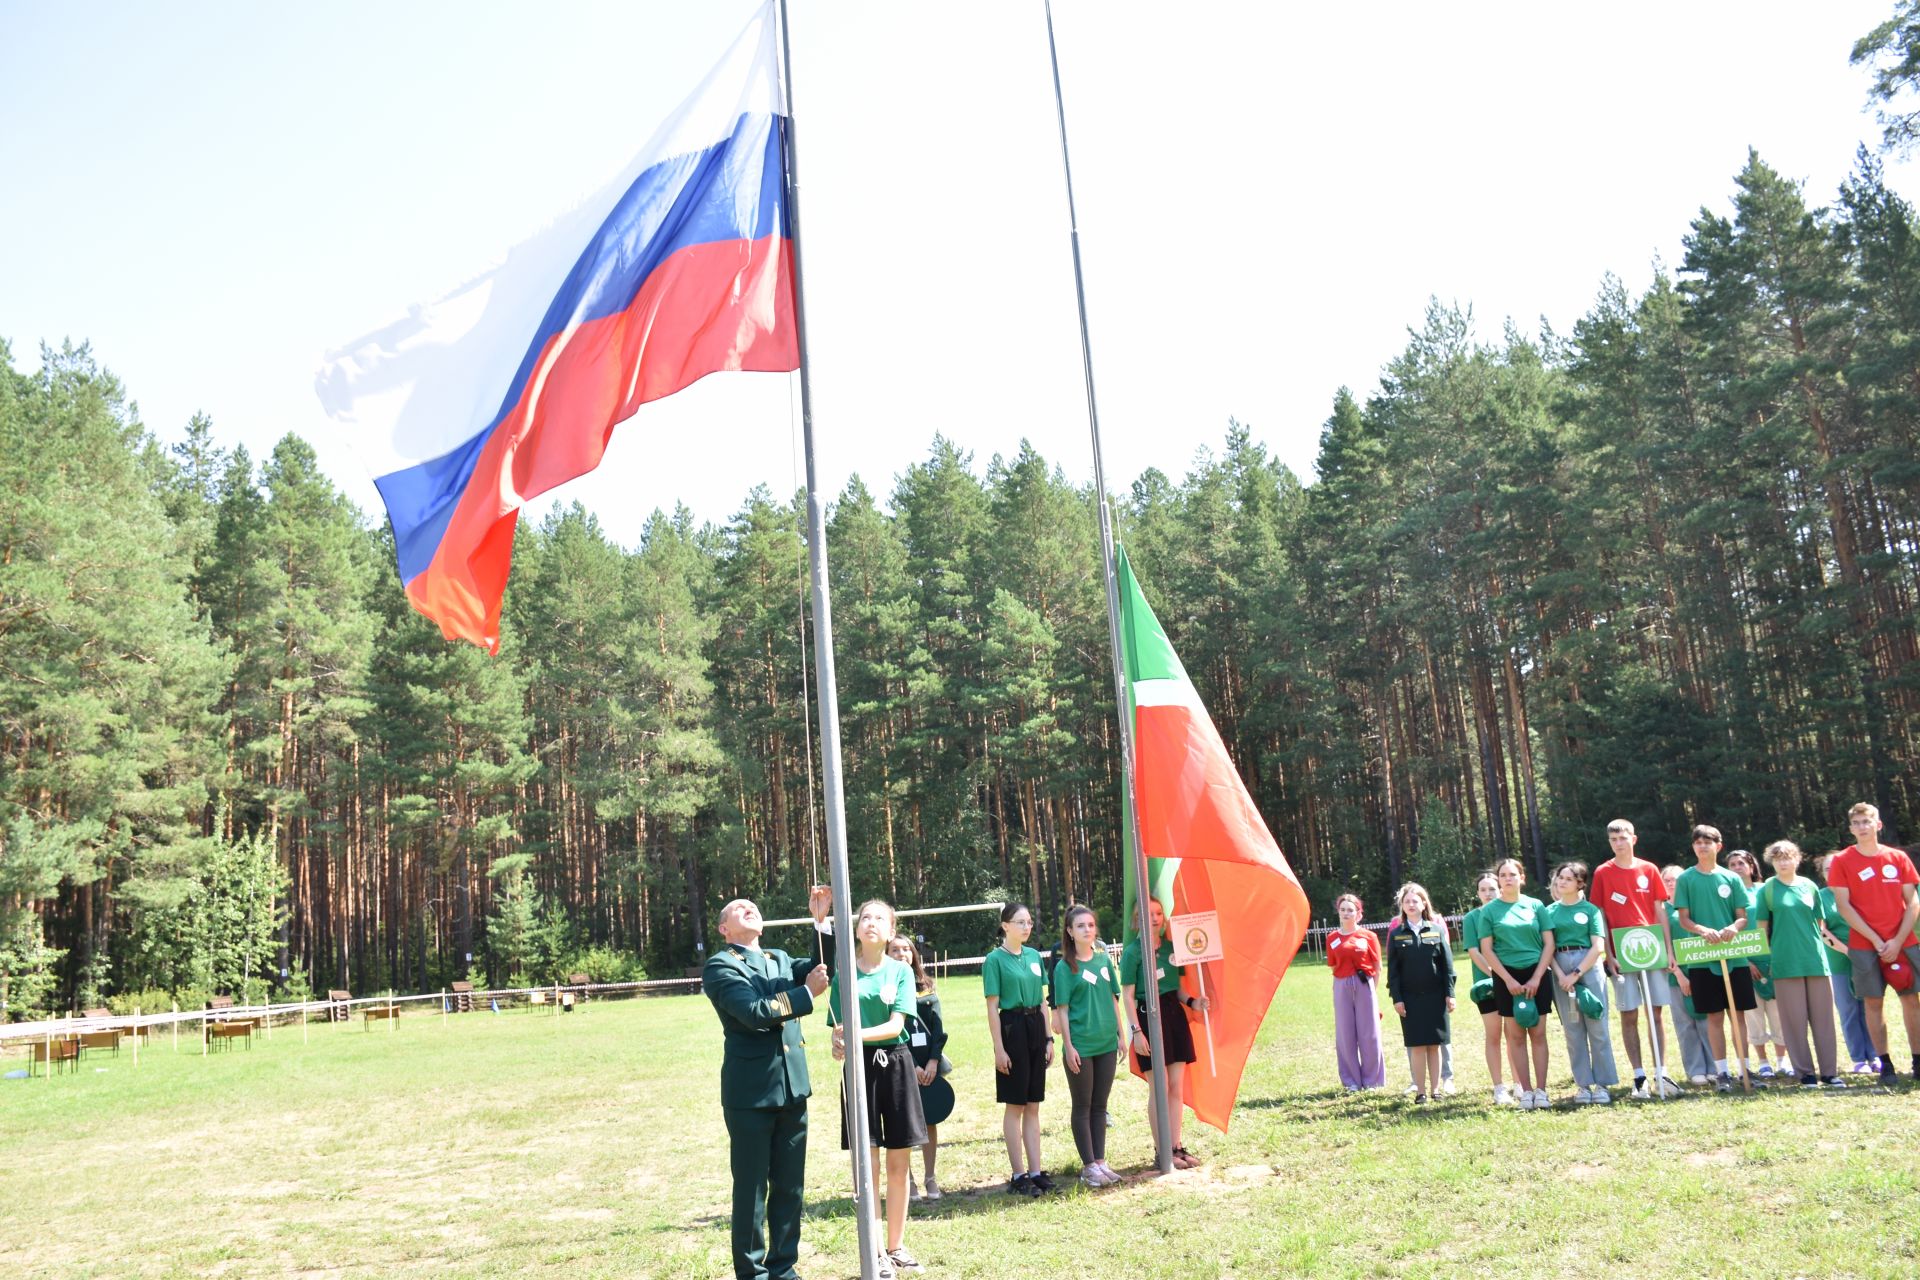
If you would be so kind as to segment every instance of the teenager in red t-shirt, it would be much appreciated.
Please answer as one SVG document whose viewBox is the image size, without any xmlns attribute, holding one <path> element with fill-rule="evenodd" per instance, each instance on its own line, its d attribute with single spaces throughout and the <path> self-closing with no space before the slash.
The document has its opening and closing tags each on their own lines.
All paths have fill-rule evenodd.
<svg viewBox="0 0 1920 1280">
<path fill-rule="evenodd" d="M 1637 834 L 1633 822 L 1617 818 L 1607 825 L 1607 838 L 1614 857 L 1593 870 L 1588 895 L 1606 921 L 1607 971 L 1612 978 L 1616 1005 L 1620 1010 L 1623 1038 L 1634 1077 L 1633 1098 L 1650 1097 L 1638 1033 L 1639 1011 L 1643 1001 L 1651 1005 L 1652 1023 L 1648 1038 L 1662 1067 L 1657 1087 L 1667 1097 L 1681 1092 L 1666 1069 L 1667 1038 L 1663 1010 L 1671 1006 L 1670 976 L 1679 974 L 1673 963 L 1672 941 L 1666 911 L 1658 905 L 1671 899 L 1658 866 L 1636 857 Z M 1643 975 L 1621 973 L 1613 949 L 1613 929 L 1645 925 L 1659 929 L 1665 939 L 1668 968 L 1648 971 Z"/>
<path fill-rule="evenodd" d="M 1920 918 L 1920 874 L 1904 851 L 1878 843 L 1882 823 L 1876 806 L 1860 803 L 1849 809 L 1848 825 L 1856 843 L 1831 858 L 1826 876 L 1838 910 L 1850 925 L 1849 950 L 1854 994 L 1861 1000 L 1870 1037 L 1882 1061 L 1881 1082 L 1890 1086 L 1897 1077 L 1888 1057 L 1888 1034 L 1882 1005 L 1890 969 L 1904 969 L 1906 990 L 1896 987 L 1916 1078 L 1920 1080 L 1920 992 L 1913 979 L 1920 960 L 1914 929 Z"/>
<path fill-rule="evenodd" d="M 1384 1087 L 1385 1079 L 1381 1049 L 1380 1012 L 1377 994 L 1381 960 L 1380 944 L 1372 932 L 1360 926 L 1362 903 L 1356 894 L 1343 894 L 1335 901 L 1341 927 L 1327 936 L 1327 957 L 1334 974 L 1334 1000 L 1336 1015 L 1336 1053 L 1341 1083 L 1350 1092 Z"/>
</svg>

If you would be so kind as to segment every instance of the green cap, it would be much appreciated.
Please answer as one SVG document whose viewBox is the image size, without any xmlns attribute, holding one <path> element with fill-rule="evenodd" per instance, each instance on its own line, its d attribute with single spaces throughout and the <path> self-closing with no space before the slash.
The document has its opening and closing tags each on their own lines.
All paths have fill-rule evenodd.
<svg viewBox="0 0 1920 1280">
<path fill-rule="evenodd" d="M 1492 998 L 1494 992 L 1493 981 L 1490 977 L 1483 977 L 1473 982 L 1470 991 L 1470 998 L 1474 1003 L 1478 1004 Z"/>
<path fill-rule="evenodd" d="M 1540 1017 L 1539 1009 L 1532 997 L 1524 993 L 1513 996 L 1513 1017 L 1517 1024 L 1524 1029 L 1530 1029 L 1539 1023 Z"/>
<path fill-rule="evenodd" d="M 1597 1021 L 1606 1018 L 1606 1006 L 1600 997 L 1591 987 L 1581 984 L 1576 989 L 1575 999 L 1580 1013 L 1586 1019 Z"/>
</svg>

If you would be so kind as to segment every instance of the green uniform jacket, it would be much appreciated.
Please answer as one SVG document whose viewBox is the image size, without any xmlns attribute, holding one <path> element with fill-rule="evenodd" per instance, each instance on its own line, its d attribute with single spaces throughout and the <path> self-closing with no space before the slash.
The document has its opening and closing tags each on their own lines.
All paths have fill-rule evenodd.
<svg viewBox="0 0 1920 1280">
<path fill-rule="evenodd" d="M 780 950 L 766 949 L 756 952 L 729 944 L 712 953 L 702 969 L 702 988 L 719 1015 L 724 1034 L 721 1080 L 722 1105 L 729 1108 L 779 1108 L 810 1095 L 811 1087 L 801 1032 L 797 1019 L 813 1011 L 813 999 L 803 980 L 819 962 L 812 959 L 793 959 Z"/>
</svg>

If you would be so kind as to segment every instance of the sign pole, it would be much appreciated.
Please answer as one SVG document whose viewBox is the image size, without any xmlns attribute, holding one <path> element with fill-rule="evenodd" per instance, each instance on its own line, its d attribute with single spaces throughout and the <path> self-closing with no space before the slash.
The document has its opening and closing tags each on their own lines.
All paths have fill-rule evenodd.
<svg viewBox="0 0 1920 1280">
<path fill-rule="evenodd" d="M 1210 1076 L 1217 1077 L 1217 1057 L 1211 1024 L 1210 1001 L 1209 1007 L 1203 1010 L 1203 1020 L 1209 1053 L 1209 1066 Z M 1196 964 L 1195 971 L 1200 996 L 1203 1000 L 1207 998 L 1203 964 Z"/>
<path fill-rule="evenodd" d="M 1741 1068 L 1741 1076 L 1744 1092 L 1751 1093 L 1753 1086 L 1748 1064 L 1749 1048 L 1745 1037 L 1744 1014 L 1737 1008 L 1732 989 L 1728 961 L 1724 955 L 1718 961 L 1724 989 L 1727 994 L 1727 1009 L 1725 1013 L 1731 1033 L 1728 1038 L 1736 1044 Z"/>
<path fill-rule="evenodd" d="M 1662 1037 L 1656 1007 L 1651 1003 L 1649 971 L 1644 970 L 1639 974 L 1643 993 L 1643 1007 L 1647 1010 L 1649 1036 L 1655 1072 L 1653 1097 L 1664 1101 L 1666 1076 L 1661 1045 Z"/>
</svg>

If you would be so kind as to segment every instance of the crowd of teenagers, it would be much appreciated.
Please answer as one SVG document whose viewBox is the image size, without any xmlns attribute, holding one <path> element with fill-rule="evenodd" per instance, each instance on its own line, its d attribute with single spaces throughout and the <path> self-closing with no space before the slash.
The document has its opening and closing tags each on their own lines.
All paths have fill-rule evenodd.
<svg viewBox="0 0 1920 1280">
<path fill-rule="evenodd" d="M 1467 951 L 1494 1103 L 1530 1110 L 1548 1107 L 1549 1040 L 1543 1013 L 1549 999 L 1562 1028 L 1577 1104 L 1611 1104 L 1620 1081 L 1609 1010 L 1617 1003 L 1634 1099 L 1677 1096 L 1686 1081 L 1730 1093 L 1737 1073 L 1749 1083 L 1784 1081 L 1809 1089 L 1847 1087 L 1840 1063 L 1842 1042 L 1853 1074 L 1875 1075 L 1888 1087 L 1898 1079 L 1882 1003 L 1890 989 L 1899 1001 L 1915 1078 L 1920 1080 L 1920 992 L 1915 986 L 1920 876 L 1905 851 L 1880 844 L 1882 822 L 1875 806 L 1857 803 L 1847 814 L 1853 844 L 1817 858 L 1818 882 L 1804 874 L 1805 855 L 1788 839 L 1766 845 L 1763 861 L 1739 848 L 1724 855 L 1721 831 L 1704 824 L 1691 829 L 1692 867 L 1658 866 L 1637 856 L 1635 826 L 1622 818 L 1607 825 L 1611 858 L 1595 868 L 1570 860 L 1552 870 L 1546 902 L 1528 895 L 1523 865 L 1505 859 L 1478 878 L 1479 904 L 1459 919 L 1459 945 Z M 1420 884 L 1402 885 L 1385 943 L 1361 924 L 1363 904 L 1355 894 L 1341 895 L 1326 950 L 1334 981 L 1336 1072 L 1348 1092 L 1385 1088 L 1380 979 L 1401 1025 L 1416 1102 L 1454 1093 L 1449 1025 L 1455 1006 L 1454 938 Z M 1724 944 L 1753 929 L 1765 932 L 1769 954 L 1683 968 L 1674 960 L 1673 938 L 1689 934 Z M 1636 926 L 1661 931 L 1665 966 L 1623 972 L 1613 931 Z M 1639 1027 L 1643 1008 L 1649 1014 L 1645 1054 Z M 1675 1037 L 1668 1043 L 1664 1013 L 1672 1016 Z"/>
<path fill-rule="evenodd" d="M 1460 918 L 1458 944 L 1467 950 L 1494 1103 L 1532 1110 L 1549 1107 L 1550 1046 L 1542 1009 L 1549 998 L 1562 1028 L 1578 1104 L 1610 1104 L 1620 1083 L 1609 1010 L 1617 1004 L 1634 1098 L 1679 1095 L 1679 1081 L 1731 1091 L 1734 1077 L 1796 1080 L 1800 1088 L 1843 1088 L 1841 1040 L 1854 1071 L 1897 1081 L 1882 1005 L 1890 988 L 1899 999 L 1915 1076 L 1920 1079 L 1919 874 L 1905 852 L 1881 844 L 1878 810 L 1860 803 L 1847 814 L 1853 843 L 1817 860 L 1821 884 L 1802 874 L 1803 852 L 1787 839 L 1766 846 L 1767 879 L 1748 851 L 1723 852 L 1722 833 L 1705 824 L 1691 829 L 1692 867 L 1660 866 L 1637 857 L 1634 824 L 1618 819 L 1606 827 L 1612 857 L 1595 868 L 1570 860 L 1553 869 L 1547 902 L 1528 895 L 1523 865 L 1504 859 L 1478 879 L 1479 904 Z M 1057 1187 L 1044 1165 L 1040 1112 L 1056 1062 L 1065 1075 L 1081 1184 L 1098 1189 L 1122 1181 L 1105 1159 L 1110 1093 L 1125 1054 L 1149 1073 L 1148 1001 L 1158 1007 L 1172 1099 L 1183 1097 L 1185 1067 L 1196 1059 L 1190 1018 L 1208 1009 L 1174 958 L 1160 903 L 1149 904 L 1159 945 L 1151 966 L 1137 937 L 1114 964 L 1092 907 L 1071 905 L 1051 956 L 1030 946 L 1034 916 L 1024 903 L 1006 903 L 980 973 L 1012 1195 L 1041 1197 Z M 722 1083 L 733 1150 L 737 1274 L 783 1274 L 797 1255 L 807 1080 L 795 1022 L 825 990 L 835 1060 L 849 1051 L 838 1017 L 842 974 L 823 980 L 831 963 L 759 949 L 759 911 L 743 899 L 722 909 L 723 948 L 703 973 L 728 1035 Z M 913 938 L 900 933 L 892 906 L 870 899 L 854 915 L 854 962 L 869 1144 L 881 1212 L 881 1274 L 920 1269 L 905 1240 L 910 1199 L 939 1200 L 937 1124 L 953 1106 L 940 1000 Z M 1454 1092 L 1450 1037 L 1456 998 L 1455 938 L 1420 884 L 1402 885 L 1384 945 L 1363 922 L 1361 899 L 1344 893 L 1325 950 L 1333 974 L 1337 1076 L 1350 1093 L 1385 1088 L 1380 982 L 1400 1023 L 1416 1103 Z M 1750 928 L 1765 931 L 1768 955 L 1684 968 L 1673 960 L 1676 935 L 1729 944 Z M 1666 945 L 1664 967 L 1621 966 L 1612 931 L 1630 927 L 1657 930 Z M 1178 1105 L 1168 1117 L 1174 1164 L 1188 1169 L 1201 1163 L 1183 1144 Z M 832 892 L 818 886 L 809 909 L 824 933 Z M 842 1146 L 857 1139 L 842 1101 Z"/>
</svg>

